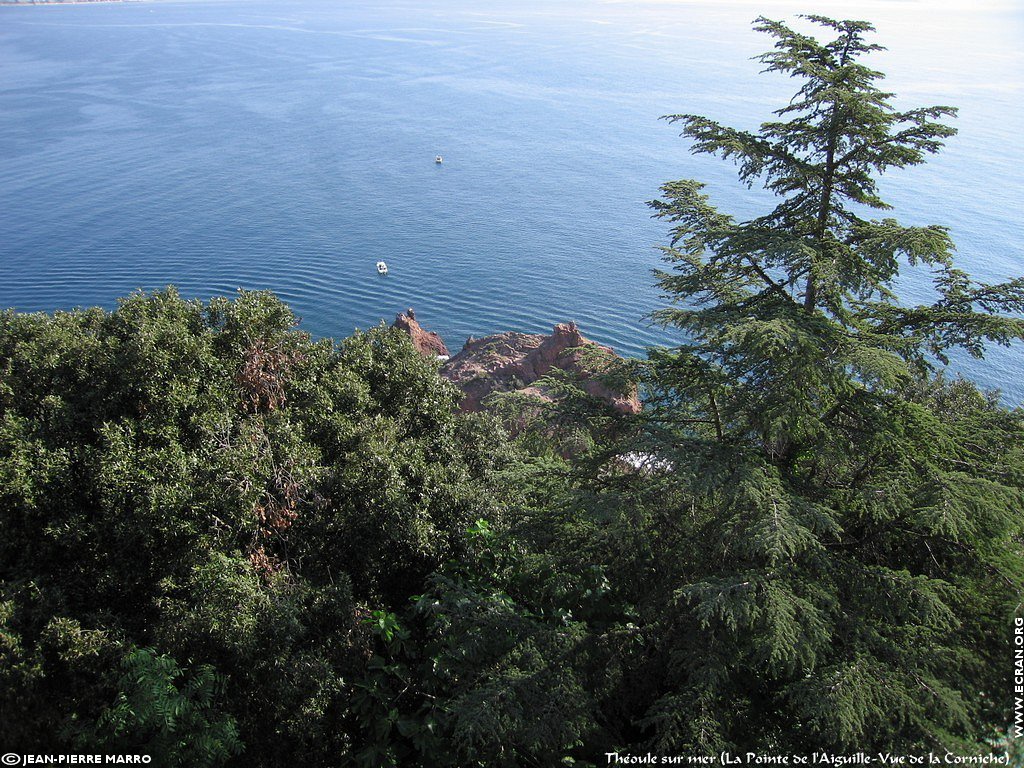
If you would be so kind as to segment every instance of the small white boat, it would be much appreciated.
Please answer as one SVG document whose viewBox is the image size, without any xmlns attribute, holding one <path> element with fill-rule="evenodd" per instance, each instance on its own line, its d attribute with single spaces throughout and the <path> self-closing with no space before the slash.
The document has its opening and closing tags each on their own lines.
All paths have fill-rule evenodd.
<svg viewBox="0 0 1024 768">
<path fill-rule="evenodd" d="M 440 154 L 435 157 L 435 163 L 438 164 L 442 164 L 443 162 L 443 158 Z"/>
<path fill-rule="evenodd" d="M 388 267 L 385 261 L 378 261 L 376 264 L 376 268 L 379 274 L 384 275 L 388 275 Z"/>
</svg>

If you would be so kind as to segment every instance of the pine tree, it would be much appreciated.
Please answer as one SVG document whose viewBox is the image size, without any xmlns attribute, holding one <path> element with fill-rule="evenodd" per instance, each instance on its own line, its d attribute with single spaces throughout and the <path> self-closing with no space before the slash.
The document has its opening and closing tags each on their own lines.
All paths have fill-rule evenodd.
<svg viewBox="0 0 1024 768">
<path fill-rule="evenodd" d="M 900 110 L 878 85 L 883 76 L 860 61 L 881 47 L 868 41 L 870 23 L 803 16 L 835 37 L 823 43 L 778 21 L 759 18 L 754 28 L 775 38 L 775 49 L 759 57 L 768 71 L 789 75 L 800 84 L 793 98 L 755 133 L 729 128 L 699 115 L 672 115 L 695 151 L 736 161 L 741 183 L 764 185 L 780 202 L 763 216 L 740 222 L 714 208 L 696 180 L 668 182 L 652 208 L 673 227 L 658 282 L 674 305 L 655 314 L 657 321 L 683 330 L 689 340 L 677 348 L 651 352 L 647 384 L 653 409 L 647 439 L 672 466 L 678 516 L 691 520 L 680 584 L 650 587 L 667 606 L 650 641 L 664 654 L 643 725 L 653 746 L 707 750 L 738 746 L 777 751 L 864 747 L 968 749 L 996 733 L 1008 714 L 1008 687 L 996 660 L 1007 658 L 1008 618 L 1024 583 L 1020 535 L 1024 493 L 1023 420 L 965 382 L 947 382 L 940 373 L 950 349 L 959 347 L 980 358 L 987 342 L 1008 343 L 1023 336 L 1024 279 L 997 285 L 979 285 L 954 266 L 949 232 L 942 226 L 910 227 L 868 215 L 887 208 L 876 187 L 881 173 L 921 163 L 955 132 L 941 121 L 956 112 L 944 106 Z M 931 271 L 937 298 L 931 305 L 901 305 L 892 286 L 903 262 Z"/>
</svg>

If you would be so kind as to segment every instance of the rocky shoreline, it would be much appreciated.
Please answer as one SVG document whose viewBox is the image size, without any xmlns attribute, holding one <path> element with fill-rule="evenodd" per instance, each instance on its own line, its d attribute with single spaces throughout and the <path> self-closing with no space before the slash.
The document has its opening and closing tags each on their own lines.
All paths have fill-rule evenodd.
<svg viewBox="0 0 1024 768">
<path fill-rule="evenodd" d="M 488 395 L 500 392 L 521 392 L 549 401 L 556 397 L 543 386 L 542 379 L 555 371 L 563 371 L 577 378 L 583 390 L 621 413 L 635 414 L 643 410 L 636 386 L 630 383 L 624 391 L 617 391 L 601 375 L 604 369 L 621 358 L 614 350 L 584 337 L 574 322 L 556 324 L 550 334 L 532 334 L 517 332 L 505 332 L 478 338 L 469 337 L 460 352 L 452 356 L 442 338 L 435 332 L 425 330 L 416 319 L 414 309 L 396 315 L 393 326 L 408 334 L 417 350 L 425 355 L 444 359 L 439 373 L 460 388 L 464 396 L 459 408 L 467 413 L 483 410 Z"/>
</svg>

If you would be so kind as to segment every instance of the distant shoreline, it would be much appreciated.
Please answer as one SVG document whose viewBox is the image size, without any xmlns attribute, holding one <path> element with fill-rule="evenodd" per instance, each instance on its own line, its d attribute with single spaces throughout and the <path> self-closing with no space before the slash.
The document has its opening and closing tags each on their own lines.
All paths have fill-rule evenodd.
<svg viewBox="0 0 1024 768">
<path fill-rule="evenodd" d="M 22 6 L 79 4 L 144 2 L 146 0 L 0 0 L 0 6 Z"/>
</svg>

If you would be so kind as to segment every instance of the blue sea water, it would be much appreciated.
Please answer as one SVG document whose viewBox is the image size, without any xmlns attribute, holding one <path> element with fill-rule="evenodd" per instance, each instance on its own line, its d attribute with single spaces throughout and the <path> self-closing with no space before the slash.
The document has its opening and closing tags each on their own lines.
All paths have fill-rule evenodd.
<svg viewBox="0 0 1024 768">
<path fill-rule="evenodd" d="M 902 105 L 949 104 L 960 107 L 959 133 L 930 164 L 888 176 L 882 188 L 902 222 L 947 224 L 959 246 L 961 264 L 981 280 L 998 280 L 1024 273 L 1024 53 L 1024 14 L 1009 3 L 746 1 L 456 0 L 226 0 L 0 7 L 0 306 L 30 311 L 114 304 L 118 296 L 175 283 L 188 296 L 231 294 L 238 288 L 270 288 L 293 306 L 304 328 L 317 335 L 341 337 L 410 306 L 456 350 L 466 337 L 504 330 L 543 331 L 556 322 L 575 319 L 587 335 L 634 356 L 646 346 L 678 340 L 643 319 L 663 303 L 651 278 L 666 231 L 645 206 L 667 179 L 705 179 L 715 202 L 740 216 L 756 215 L 771 202 L 764 193 L 737 185 L 731 165 L 694 155 L 660 115 L 690 111 L 752 129 L 788 98 L 793 84 L 778 76 L 761 75 L 751 58 L 769 44 L 749 26 L 758 14 L 790 19 L 798 11 L 871 19 L 888 50 L 873 59 Z M 984 363 L 957 357 L 957 368 L 1017 405 L 1024 400 L 1024 347 L 993 349 Z M 907 301 L 928 300 L 927 276 L 909 273 L 900 283 Z M 381 279 L 373 267 L 378 258 L 388 260 L 391 275 Z"/>
</svg>

